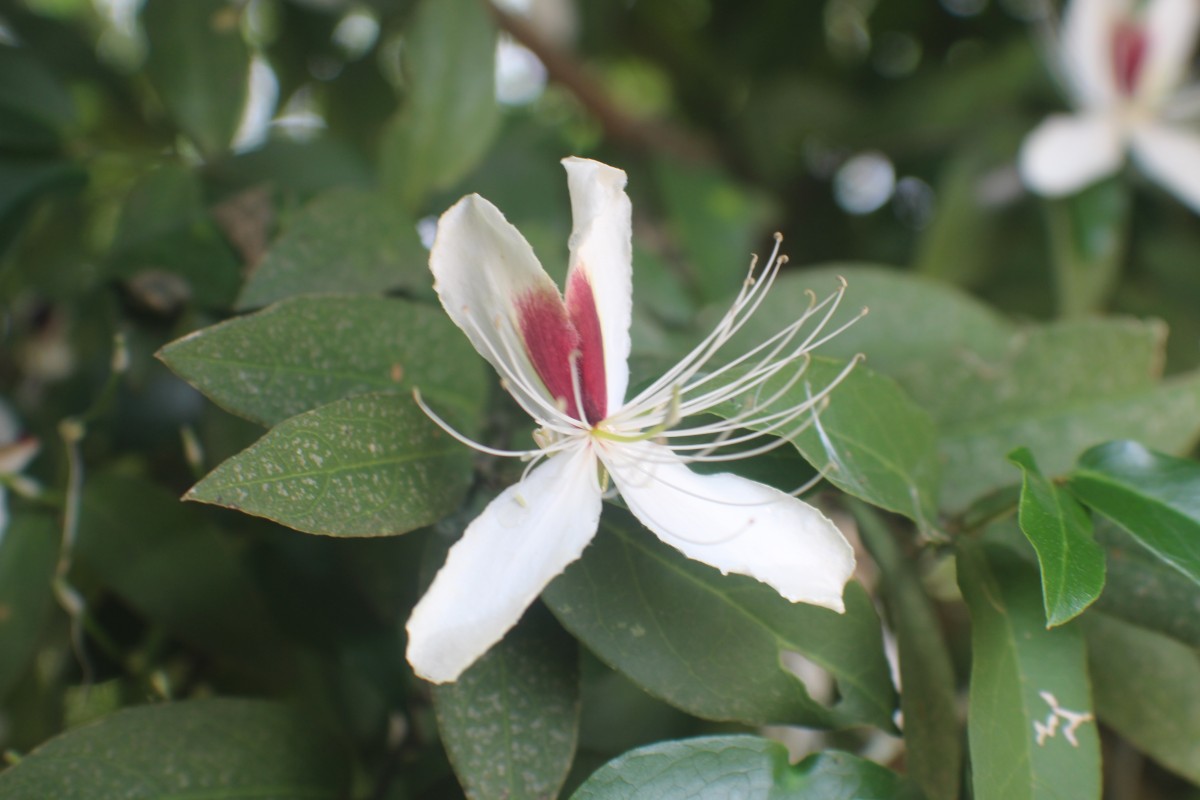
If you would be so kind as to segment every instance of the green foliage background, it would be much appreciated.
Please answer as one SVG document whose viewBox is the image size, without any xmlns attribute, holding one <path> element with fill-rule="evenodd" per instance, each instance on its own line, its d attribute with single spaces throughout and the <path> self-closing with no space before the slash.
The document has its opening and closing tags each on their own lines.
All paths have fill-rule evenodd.
<svg viewBox="0 0 1200 800">
<path fill-rule="evenodd" d="M 0 796 L 7 798 L 596 798 L 1100 798 L 1200 798 L 1200 416 L 1200 219 L 1130 169 L 1066 200 L 1044 201 L 1022 191 L 1013 162 L 1024 135 L 1065 102 L 1046 68 L 1045 20 L 1030 0 L 537 2 L 527 14 L 474 0 L 148 0 L 125 15 L 85 0 L 0 0 L 0 396 L 15 422 L 0 425 L 0 458 L 36 438 L 41 452 L 23 471 L 0 466 L 8 513 L 0 532 Z M 596 542 L 546 592 L 517 628 L 455 684 L 430 688 L 404 662 L 404 620 L 447 549 L 490 496 L 519 477 L 521 466 L 476 457 L 440 433 L 410 400 L 414 387 L 462 431 L 498 446 L 525 446 L 530 428 L 433 297 L 422 238 L 439 214 L 466 191 L 487 196 L 523 231 L 553 276 L 564 273 L 570 217 L 560 157 L 591 156 L 627 170 L 635 217 L 633 386 L 690 350 L 741 286 L 748 258 L 782 230 L 791 263 L 738 341 L 748 347 L 790 323 L 809 301 L 848 281 L 843 322 L 866 305 L 871 313 L 820 350 L 807 377 L 822 386 L 858 353 L 867 358 L 834 393 L 820 430 L 732 469 L 789 489 L 826 470 L 815 499 L 860 540 L 860 569 L 843 615 L 783 601 L 767 586 L 684 560 L 618 507 L 607 507 Z M 497 103 L 497 44 L 520 43 L 539 55 L 550 82 L 521 102 Z M 896 178 L 872 209 L 853 210 L 850 164 L 865 153 Z M 247 125 L 249 88 L 269 73 L 277 98 L 252 102 L 274 122 Z M 885 653 L 885 630 L 898 655 L 896 686 Z"/>
</svg>

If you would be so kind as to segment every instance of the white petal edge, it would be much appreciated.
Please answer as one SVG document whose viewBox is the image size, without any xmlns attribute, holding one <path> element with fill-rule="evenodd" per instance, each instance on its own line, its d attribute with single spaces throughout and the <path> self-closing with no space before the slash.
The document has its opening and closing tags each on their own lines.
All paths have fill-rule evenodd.
<svg viewBox="0 0 1200 800">
<path fill-rule="evenodd" d="M 561 161 L 567 173 L 573 220 L 573 230 L 569 241 L 570 265 L 567 281 L 568 288 L 574 271 L 582 270 L 592 288 L 603 340 L 608 410 L 612 412 L 623 404 L 628 383 L 628 360 L 631 344 L 629 331 L 632 314 L 632 240 L 631 203 L 624 190 L 627 180 L 625 172 L 593 160 L 571 157 Z"/>
<path fill-rule="evenodd" d="M 1142 171 L 1181 200 L 1193 210 L 1200 214 L 1200 135 L 1190 131 L 1161 124 L 1138 127 L 1133 136 L 1133 152 L 1135 161 Z"/>
<path fill-rule="evenodd" d="M 1137 89 L 1138 96 L 1152 106 L 1159 107 L 1184 80 L 1195 45 L 1200 24 L 1200 3 L 1195 0 L 1150 0 L 1144 12 L 1148 46 Z"/>
<path fill-rule="evenodd" d="M 663 541 L 689 557 L 725 572 L 746 575 L 768 584 L 791 602 L 804 602 L 843 612 L 843 590 L 855 567 L 854 550 L 830 520 L 809 504 L 776 489 L 729 473 L 701 475 L 692 471 L 670 449 L 648 442 L 602 446 L 598 451 L 624 500 L 640 521 Z"/>
<path fill-rule="evenodd" d="M 1112 41 L 1114 26 L 1119 19 L 1130 16 L 1132 8 L 1130 0 L 1072 0 L 1064 12 L 1062 24 L 1060 57 L 1064 75 L 1077 102 L 1084 110 L 1110 107 L 1119 97 L 1113 61 Z"/>
<path fill-rule="evenodd" d="M 516 300 L 525 293 L 532 291 L 560 296 L 558 288 L 544 270 L 527 241 L 493 204 L 478 195 L 472 194 L 464 197 L 441 216 L 430 256 L 430 268 L 435 280 L 434 287 L 448 315 L 466 334 L 479 353 L 504 375 L 502 362 L 527 381 L 550 404 L 554 404 L 524 350 L 516 316 Z M 529 409 L 531 405 L 527 394 L 509 381 L 508 390 Z"/>
<path fill-rule="evenodd" d="M 547 584 L 581 554 L 596 532 L 602 505 L 595 460 L 585 445 L 575 451 L 559 454 L 537 467 L 520 483 L 505 489 L 468 527 L 461 540 L 451 548 L 445 563 L 409 618 L 407 658 L 418 676 L 435 683 L 452 682 L 506 634 Z"/>
<path fill-rule="evenodd" d="M 1104 114 L 1086 115 L 1052 115 L 1028 135 L 1023 144 L 1019 155 L 1018 166 L 1022 179 L 1029 189 L 1039 194 L 1054 197 L 1072 194 L 1118 170 L 1124 158 L 1124 132 L 1115 116 Z"/>
</svg>

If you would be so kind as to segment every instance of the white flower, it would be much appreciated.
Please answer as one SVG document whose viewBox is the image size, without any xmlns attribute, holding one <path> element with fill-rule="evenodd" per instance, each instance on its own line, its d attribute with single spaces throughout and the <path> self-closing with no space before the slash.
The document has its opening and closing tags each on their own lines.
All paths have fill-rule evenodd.
<svg viewBox="0 0 1200 800">
<path fill-rule="evenodd" d="M 0 398 L 0 544 L 2 544 L 8 523 L 6 488 L 11 485 L 25 494 L 36 494 L 37 488 L 36 484 L 19 474 L 37 454 L 40 448 L 38 440 L 29 436 L 18 436 L 18 422 L 15 415 L 4 401 Z"/>
<path fill-rule="evenodd" d="M 1200 0 L 1072 0 L 1064 15 L 1059 50 L 1062 74 L 1078 110 L 1074 115 L 1056 114 L 1047 119 L 1025 139 L 1018 164 L 1024 181 L 1034 191 L 1051 197 L 1071 194 L 1119 170 L 1127 148 L 1142 171 L 1200 213 L 1200 135 L 1177 124 L 1198 111 L 1196 90 L 1180 91 L 1200 23 Z"/>
<path fill-rule="evenodd" d="M 762 389 L 766 380 L 788 369 L 787 389 L 795 385 L 842 293 L 810 305 L 797 322 L 722 368 L 703 374 L 701 368 L 756 309 L 779 269 L 778 244 L 762 277 L 748 279 L 735 304 L 713 332 L 682 361 L 632 399 L 626 400 L 631 312 L 631 210 L 624 172 L 592 160 L 565 159 L 574 221 L 565 298 L 543 270 L 528 243 L 494 206 L 475 194 L 462 199 L 440 218 L 430 260 L 436 289 L 448 314 L 501 376 L 504 386 L 539 425 L 531 451 L 500 451 L 466 440 L 421 403 L 423 410 L 453 435 L 484 452 L 533 460 L 521 481 L 500 494 L 469 526 L 408 621 L 408 658 L 418 675 L 433 682 L 451 682 L 505 634 L 548 583 L 581 554 L 596 532 L 603 497 L 610 479 L 632 512 L 659 538 L 697 561 L 764 581 L 792 602 L 807 602 L 842 611 L 842 591 L 854 568 L 853 550 L 829 519 L 797 497 L 730 473 L 698 475 L 686 465 L 695 461 L 720 461 L 760 453 L 786 441 L 776 438 L 738 453 L 719 453 L 718 447 L 746 444 L 772 432 L 791 434 L 808 422 L 832 387 L 824 387 L 797 407 L 767 410 L 783 393 Z M 750 401 L 734 419 L 678 428 L 678 422 L 736 397 Z M 808 320 L 816 320 L 814 331 L 798 336 Z"/>
</svg>

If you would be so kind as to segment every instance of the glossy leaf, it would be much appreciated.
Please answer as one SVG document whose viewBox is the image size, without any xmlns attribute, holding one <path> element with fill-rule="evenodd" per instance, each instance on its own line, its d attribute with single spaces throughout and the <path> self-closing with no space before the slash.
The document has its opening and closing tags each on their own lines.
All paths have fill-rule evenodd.
<svg viewBox="0 0 1200 800">
<path fill-rule="evenodd" d="M 470 799 L 556 797 L 572 764 L 578 732 L 580 710 L 578 646 L 540 607 L 527 613 L 520 624 L 453 683 L 434 687 L 433 694 L 439 732 L 459 779 Z"/>
<path fill-rule="evenodd" d="M 227 410 L 267 426 L 349 395 L 384 391 L 407 395 L 417 387 L 439 414 L 472 431 L 477 423 L 487 394 L 483 365 L 466 339 L 441 310 L 401 300 L 367 296 L 347 297 L 327 296 L 287 300 L 262 311 L 198 331 L 163 348 L 158 356 L 171 368 Z"/>
<path fill-rule="evenodd" d="M 1067 797 L 1083 799 L 1100 797 L 1100 765 L 1099 738 L 1087 686 L 1085 649 L 1078 625 L 1047 630 L 1037 578 L 1033 571 L 1005 548 L 981 545 L 962 540 L 957 554 L 958 580 L 971 615 L 971 643 L 972 663 L 968 715 L 968 731 L 975 797 L 979 800 L 1034 800 Z"/>
<path fill-rule="evenodd" d="M 428 254 L 421 246 L 413 219 L 388 196 L 368 191 L 340 188 L 322 194 L 290 218 L 284 231 L 272 244 L 263 261 L 254 268 L 237 301 L 237 307 L 244 310 L 261 306 L 296 295 L 320 293 L 372 293 L 403 287 L 413 289 L 430 287 L 432 281 L 427 268 Z"/>
<path fill-rule="evenodd" d="M 1088 506 L 1118 523 L 1151 552 L 1200 584 L 1200 463 L 1156 453 L 1136 442 L 1122 441 L 1097 446 L 1083 454 L 1070 478 L 1070 488 Z"/>
<path fill-rule="evenodd" d="M 327 731 L 284 705 L 258 700 L 212 698 L 123 709 L 98 721 L 65 732 L 30 753 L 0 776 L 0 793 L 8 800 L 89 800 L 100 797 L 119 797 L 131 800 L 162 800 L 169 797 L 219 797 L 228 800 L 338 800 L 347 789 L 348 767 L 337 740 Z"/>
<path fill-rule="evenodd" d="M 192 0 L 182 3 L 171 0 L 147 0 L 142 13 L 142 20 L 150 46 L 145 70 L 160 99 L 180 129 L 190 137 L 205 156 L 214 157 L 226 151 L 238 126 L 245 101 L 250 60 L 249 51 L 241 36 L 241 10 L 224 0 Z"/>
<path fill-rule="evenodd" d="M 883 574 L 882 589 L 889 622 L 896 637 L 900 685 L 900 707 L 902 714 L 907 772 L 922 789 L 928 800 L 955 800 L 959 796 L 963 753 L 961 728 L 957 706 L 957 682 L 941 622 L 914 569 L 912 564 L 878 513 L 858 504 L 854 509 L 860 535 Z"/>
<path fill-rule="evenodd" d="M 755 736 L 727 735 L 664 742 L 640 748 L 618 757 L 596 772 L 571 796 L 571 800 L 672 800 L 685 797 L 694 800 L 723 800 L 734 797 L 755 800 L 913 800 L 921 796 L 904 779 L 882 766 L 846 753 L 831 751 L 813 754 L 794 766 L 790 764 L 787 750 L 782 744 Z"/>
<path fill-rule="evenodd" d="M 1089 614 L 1085 620 L 1093 689 L 1097 712 L 1102 720 L 1134 745 L 1164 766 L 1196 783 L 1200 783 L 1200 652 L 1163 635 L 1098 614 Z"/>
<path fill-rule="evenodd" d="M 1022 530 L 1036 551 L 1041 572 L 1043 598 L 1048 628 L 1060 625 L 1074 618 L 1095 601 L 1103 589 L 1105 580 L 1105 559 L 1103 550 L 1095 540 L 1091 519 L 1070 493 L 1060 488 L 1041 474 L 1032 454 L 1025 448 L 1020 448 L 1009 455 L 1009 460 L 1021 469 L 1024 477 L 1019 510 L 1019 522 Z"/>
<path fill-rule="evenodd" d="M 60 533 L 50 516 L 13 513 L 5 529 L 0 529 L 0 699 L 4 698 L 27 668 L 45 628 L 53 603 L 52 583 L 60 542 Z"/>
<path fill-rule="evenodd" d="M 864 591 L 856 584 L 849 584 L 845 593 L 846 611 L 843 615 L 815 606 L 790 603 L 765 584 L 743 576 L 719 574 L 716 570 L 688 559 L 656 539 L 627 513 L 607 508 L 599 534 L 581 558 L 546 588 L 543 598 L 562 624 L 603 660 L 654 695 L 698 717 L 758 724 L 773 722 L 825 727 L 865 722 L 890 729 L 895 697 L 882 647 L 879 622 Z M 798 677 L 784 665 L 784 653 L 796 653 L 830 673 L 837 682 L 840 700 L 830 708 L 812 697 Z"/>
<path fill-rule="evenodd" d="M 422 0 L 407 31 L 404 64 L 409 81 L 405 105 L 384 133 L 382 168 L 385 183 L 410 208 L 417 207 L 429 191 L 447 188 L 464 176 L 483 155 L 497 129 L 500 118 L 494 95 L 496 32 L 485 7 L 474 0 Z"/>
<path fill-rule="evenodd" d="M 464 493 L 470 474 L 469 451 L 431 422 L 409 396 L 375 393 L 338 400 L 280 423 L 250 448 L 222 463 L 185 495 L 185 499 L 214 504 L 264 517 L 304 532 L 338 536 L 371 536 L 403 533 L 431 523 L 454 510 Z"/>
</svg>

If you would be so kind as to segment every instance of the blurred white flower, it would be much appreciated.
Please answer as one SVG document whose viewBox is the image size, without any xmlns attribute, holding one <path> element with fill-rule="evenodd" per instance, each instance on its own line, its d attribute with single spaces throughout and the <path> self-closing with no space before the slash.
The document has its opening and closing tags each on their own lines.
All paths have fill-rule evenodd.
<svg viewBox="0 0 1200 800">
<path fill-rule="evenodd" d="M 1196 92 L 1181 89 L 1200 23 L 1200 0 L 1071 0 L 1064 15 L 1058 51 L 1061 69 L 1077 112 L 1050 116 L 1025 139 L 1018 164 L 1024 181 L 1031 190 L 1049 196 L 1067 196 L 1119 170 L 1128 149 L 1142 171 L 1200 213 L 1200 134 L 1179 124 L 1198 110 Z"/>
<path fill-rule="evenodd" d="M 801 380 L 811 349 L 837 332 L 822 332 L 843 293 L 810 304 L 794 323 L 725 366 L 701 371 L 757 308 L 783 262 L 776 248 L 762 275 L 749 277 L 733 306 L 709 336 L 678 364 L 631 399 L 626 399 L 632 306 L 631 208 L 622 171 L 593 161 L 565 159 L 574 221 L 565 297 L 546 274 L 526 241 L 492 204 L 475 194 L 462 199 L 440 218 L 430 260 L 436 289 L 448 314 L 501 376 L 504 386 L 539 425 L 533 450 L 501 451 L 470 441 L 441 421 L 416 395 L 424 410 L 452 435 L 484 452 L 530 460 L 522 480 L 499 495 L 469 526 L 408 621 L 408 658 L 418 675 L 435 682 L 451 682 L 505 634 L 549 582 L 580 555 L 595 534 L 610 479 L 630 509 L 653 534 L 695 560 L 766 582 L 789 600 L 843 610 L 842 591 L 854 568 L 853 550 L 834 525 L 816 509 L 792 495 L 730 473 L 698 474 L 687 465 L 747 457 L 773 449 L 809 422 L 839 378 L 792 407 L 779 408 L 784 392 Z M 733 400 L 742 401 L 741 412 L 730 419 L 680 426 L 683 420 Z M 778 374 L 788 376 L 783 389 L 768 392 L 763 385 Z"/>
<path fill-rule="evenodd" d="M 18 423 L 15 416 L 4 402 L 0 399 L 0 543 L 3 542 L 9 519 L 7 511 L 6 487 L 11 483 L 20 488 L 25 487 L 34 488 L 31 482 L 23 478 L 19 474 L 37 454 L 40 446 L 36 438 L 18 435 Z"/>
</svg>

